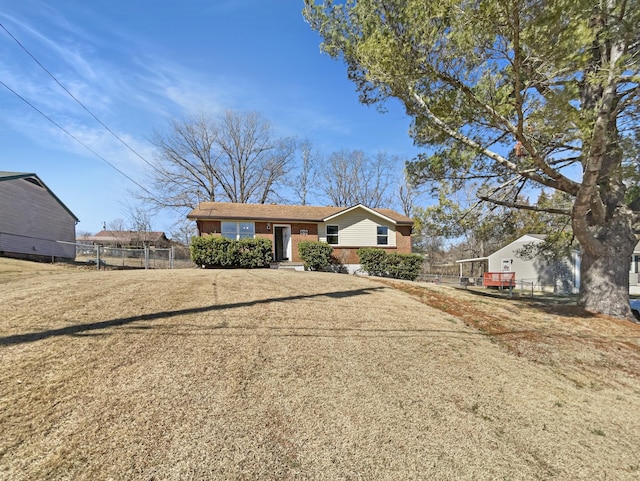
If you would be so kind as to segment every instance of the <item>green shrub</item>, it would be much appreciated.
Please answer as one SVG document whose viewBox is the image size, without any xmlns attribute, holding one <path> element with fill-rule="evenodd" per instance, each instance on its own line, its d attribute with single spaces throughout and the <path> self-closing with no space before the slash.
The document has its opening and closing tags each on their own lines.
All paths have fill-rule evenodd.
<svg viewBox="0 0 640 481">
<path fill-rule="evenodd" d="M 360 248 L 357 252 L 362 268 L 365 271 L 370 275 L 377 276 L 384 276 L 387 270 L 386 263 L 387 254 L 384 250 L 373 248 Z"/>
<path fill-rule="evenodd" d="M 190 249 L 192 259 L 195 264 L 205 267 L 230 267 L 251 268 L 268 267 L 272 259 L 272 244 L 270 239 L 259 238 L 232 240 L 225 237 L 208 235 L 192 238 Z"/>
<path fill-rule="evenodd" d="M 422 264 L 422 257 L 418 254 L 401 254 L 394 252 L 388 253 L 382 249 L 370 248 L 362 248 L 357 251 L 362 269 L 370 275 L 389 277 L 407 280 L 415 280 L 418 276 L 420 272 Z"/>
<path fill-rule="evenodd" d="M 309 270 L 320 271 L 325 270 L 329 267 L 332 253 L 333 247 L 325 242 L 313 241 L 303 241 L 298 244 L 298 250 L 300 257 L 303 261 L 305 270 Z"/>
</svg>

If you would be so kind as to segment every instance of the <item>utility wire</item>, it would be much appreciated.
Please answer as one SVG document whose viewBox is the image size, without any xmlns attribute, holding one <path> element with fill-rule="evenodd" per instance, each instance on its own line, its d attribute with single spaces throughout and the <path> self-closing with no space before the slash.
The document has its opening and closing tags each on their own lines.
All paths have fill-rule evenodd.
<svg viewBox="0 0 640 481">
<path fill-rule="evenodd" d="M 33 61 L 43 70 L 77 103 L 92 117 L 113 136 L 133 153 L 148 165 L 162 175 L 164 175 L 163 172 L 141 155 L 104 123 L 61 83 L 25 46 L 0 22 L 0 27 L 8 34 Z M 2 84 L 7 88 L 6 84 Z"/>
<path fill-rule="evenodd" d="M 114 165 L 74 135 L 46 114 L 40 110 L 34 105 L 14 90 L 1 80 L 0 79 L 0 84 L 28 105 L 46 119 L 92 153 L 126 178 L 139 187 L 149 195 L 154 196 L 151 192 Z"/>
</svg>

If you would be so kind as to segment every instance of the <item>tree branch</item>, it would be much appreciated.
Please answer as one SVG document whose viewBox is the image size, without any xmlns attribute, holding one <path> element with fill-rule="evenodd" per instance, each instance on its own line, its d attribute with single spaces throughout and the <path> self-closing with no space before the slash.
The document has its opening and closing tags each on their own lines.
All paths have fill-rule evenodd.
<svg viewBox="0 0 640 481">
<path fill-rule="evenodd" d="M 498 205 L 512 208 L 516 209 L 540 212 L 544 212 L 554 214 L 570 216 L 571 214 L 571 209 L 545 208 L 537 206 L 508 201 L 503 201 L 495 199 L 485 196 L 478 195 L 478 199 L 487 202 Z"/>
</svg>

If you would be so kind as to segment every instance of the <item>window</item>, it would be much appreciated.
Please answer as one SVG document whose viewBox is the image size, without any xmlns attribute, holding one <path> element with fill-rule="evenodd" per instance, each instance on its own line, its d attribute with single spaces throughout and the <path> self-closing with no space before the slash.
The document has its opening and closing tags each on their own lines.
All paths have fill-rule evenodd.
<svg viewBox="0 0 640 481">
<path fill-rule="evenodd" d="M 250 222 L 240 222 L 239 225 L 239 237 L 240 239 L 247 238 L 253 238 L 255 234 L 255 227 L 254 223 Z"/>
<path fill-rule="evenodd" d="M 377 226 L 377 245 L 388 245 L 388 227 L 386 226 Z"/>
<path fill-rule="evenodd" d="M 246 238 L 255 238 L 255 224 L 252 222 L 221 222 L 221 232 L 222 236 L 231 239 L 236 240 Z"/>
<path fill-rule="evenodd" d="M 328 244 L 337 245 L 339 244 L 338 240 L 339 226 L 337 225 L 327 225 L 326 228 L 326 240 Z"/>
</svg>

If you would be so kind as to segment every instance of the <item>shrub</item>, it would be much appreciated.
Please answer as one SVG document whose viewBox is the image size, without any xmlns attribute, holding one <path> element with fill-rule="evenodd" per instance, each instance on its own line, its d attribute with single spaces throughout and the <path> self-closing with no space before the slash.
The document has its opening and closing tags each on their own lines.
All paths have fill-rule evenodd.
<svg viewBox="0 0 640 481">
<path fill-rule="evenodd" d="M 233 240 L 224 237 L 207 235 L 192 238 L 190 249 L 192 259 L 195 264 L 205 267 L 230 267 L 251 268 L 268 267 L 272 259 L 272 245 L 271 240 L 262 238 Z"/>
<path fill-rule="evenodd" d="M 371 248 L 362 248 L 357 251 L 362 268 L 370 275 L 389 277 L 407 280 L 415 280 L 418 276 L 420 272 L 422 264 L 422 257 L 418 254 L 401 254 L 394 252 L 388 253 L 381 249 Z"/>
<path fill-rule="evenodd" d="M 387 256 L 387 273 L 389 277 L 413 281 L 418 277 L 421 271 L 423 259 L 421 255 L 417 254 L 407 254 L 389 253 Z"/>
<path fill-rule="evenodd" d="M 386 263 L 386 259 L 387 255 L 385 251 L 381 249 L 371 248 L 360 248 L 357 252 L 362 268 L 365 271 L 370 275 L 377 276 L 384 276 L 387 270 Z"/>
<path fill-rule="evenodd" d="M 305 270 L 313 270 L 318 271 L 325 270 L 330 266 L 331 255 L 333 250 L 332 246 L 325 242 L 313 241 L 303 241 L 298 244 L 298 249 L 300 257 L 303 261 Z"/>
</svg>

